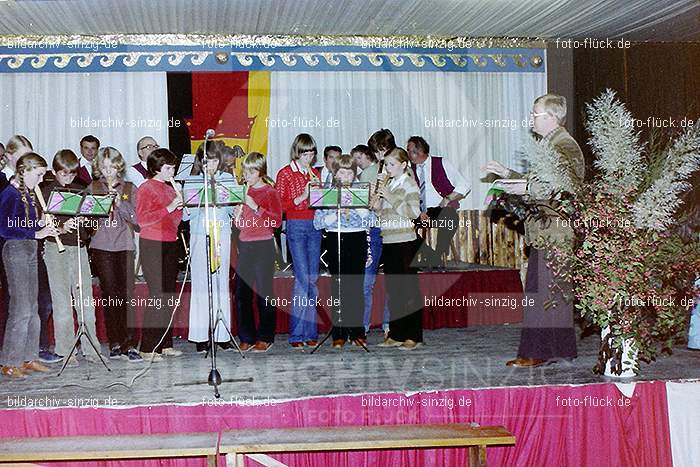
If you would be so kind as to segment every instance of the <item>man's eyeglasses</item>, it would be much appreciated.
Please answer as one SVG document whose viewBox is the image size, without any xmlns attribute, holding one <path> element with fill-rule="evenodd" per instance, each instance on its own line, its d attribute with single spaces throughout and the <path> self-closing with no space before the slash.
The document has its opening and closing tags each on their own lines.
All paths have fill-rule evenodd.
<svg viewBox="0 0 700 467">
<path fill-rule="evenodd" d="M 544 116 L 549 114 L 546 112 L 542 112 L 536 113 L 531 111 L 529 114 L 530 116 L 534 118 Z"/>
<path fill-rule="evenodd" d="M 158 149 L 160 146 L 157 144 L 149 144 L 140 148 L 139 150 L 150 149 Z"/>
</svg>

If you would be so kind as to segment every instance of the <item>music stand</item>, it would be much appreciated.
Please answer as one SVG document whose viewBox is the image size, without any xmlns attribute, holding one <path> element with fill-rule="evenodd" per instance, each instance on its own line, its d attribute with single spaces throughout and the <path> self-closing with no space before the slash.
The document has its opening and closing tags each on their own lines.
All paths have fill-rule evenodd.
<svg viewBox="0 0 700 467">
<path fill-rule="evenodd" d="M 173 178 L 177 181 L 183 181 L 190 178 L 190 174 L 194 166 L 195 160 L 195 155 L 189 154 L 184 154 L 182 157 L 176 173 Z"/>
<path fill-rule="evenodd" d="M 74 191 L 69 189 L 63 190 L 56 189 L 50 192 L 46 213 L 57 215 L 70 216 L 77 220 L 76 232 L 77 242 L 77 260 L 79 301 L 78 326 L 76 337 L 70 352 L 66 357 L 57 376 L 62 374 L 73 354 L 77 354 L 77 346 L 84 335 L 96 353 L 99 359 L 107 370 L 111 371 L 104 358 L 87 329 L 84 317 L 84 304 L 82 284 L 83 279 L 81 261 L 80 218 L 85 217 L 99 218 L 109 216 L 113 208 L 116 195 L 112 194 L 101 195 Z"/>
<path fill-rule="evenodd" d="M 310 184 L 309 201 L 310 199 L 309 208 L 336 209 L 337 232 L 337 249 L 338 273 L 336 278 L 339 304 L 336 311 L 337 317 L 337 327 L 342 329 L 342 309 L 341 286 L 341 274 L 340 270 L 341 258 L 340 250 L 341 246 L 340 217 L 340 209 L 365 208 L 369 208 L 370 187 L 370 183 L 364 182 L 356 182 L 349 186 L 323 184 L 319 182 Z M 309 354 L 312 354 L 324 344 L 332 334 L 334 326 L 332 318 L 331 320 L 331 327 L 324 337 L 319 341 Z M 362 348 L 369 353 L 367 346 L 361 343 Z"/>
<path fill-rule="evenodd" d="M 204 358 L 210 357 L 211 363 L 210 373 L 207 380 L 209 385 L 214 386 L 214 394 L 216 398 L 221 397 L 217 387 L 223 382 L 217 366 L 217 345 L 215 341 L 216 331 L 219 325 L 223 326 L 229 336 L 229 343 L 232 343 L 242 358 L 246 358 L 223 318 L 220 293 L 218 286 L 220 282 L 220 265 L 217 258 L 215 265 L 215 252 L 212 247 L 210 225 L 210 207 L 214 208 L 214 222 L 217 222 L 216 206 L 230 206 L 243 203 L 245 199 L 245 187 L 237 184 L 235 180 L 209 180 L 207 176 L 207 158 L 205 153 L 203 159 L 202 176 L 189 176 L 184 180 L 183 191 L 184 206 L 200 208 L 204 205 L 207 276 L 209 319 L 209 348 Z M 217 274 L 217 312 L 214 312 L 212 275 Z"/>
<path fill-rule="evenodd" d="M 214 187 L 209 186 L 206 190 L 210 206 L 230 206 L 245 203 L 245 186 L 237 184 L 235 180 L 214 180 Z M 184 179 L 183 192 L 184 204 L 188 207 L 198 208 L 205 204 L 205 183 L 198 177 L 191 176 Z"/>
</svg>

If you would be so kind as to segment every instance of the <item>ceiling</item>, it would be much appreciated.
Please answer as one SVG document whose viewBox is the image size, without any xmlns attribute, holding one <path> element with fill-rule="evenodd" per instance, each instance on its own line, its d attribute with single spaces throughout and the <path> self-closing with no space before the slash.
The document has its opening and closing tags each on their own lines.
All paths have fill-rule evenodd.
<svg viewBox="0 0 700 467">
<path fill-rule="evenodd" d="M 355 0 L 332 1 L 314 0 L 50 0 L 0 0 L 0 35 L 147 34 L 165 33 L 307 35 L 392 35 L 492 37 L 573 38 L 624 38 L 633 41 L 700 41 L 700 1 L 696 0 Z"/>
</svg>

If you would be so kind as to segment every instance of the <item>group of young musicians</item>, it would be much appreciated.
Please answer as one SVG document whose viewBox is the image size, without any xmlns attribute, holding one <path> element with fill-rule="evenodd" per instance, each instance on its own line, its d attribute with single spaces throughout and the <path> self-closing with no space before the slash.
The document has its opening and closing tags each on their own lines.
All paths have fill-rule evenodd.
<svg viewBox="0 0 700 467">
<path fill-rule="evenodd" d="M 319 151 L 312 136 L 300 133 L 291 144 L 290 163 L 278 172 L 276 183 L 268 176 L 265 156 L 256 152 L 243 156 L 217 140 L 198 150 L 193 175 L 201 174 L 205 166 L 209 179 L 237 181 L 232 169 L 236 157 L 243 157 L 242 176 L 247 189 L 243 205 L 215 208 L 205 215 L 203 206 L 184 210 L 182 189 L 173 179 L 178 158 L 150 137 L 140 139 L 136 148 L 141 162 L 129 167 L 118 149 L 100 146 L 95 136 L 81 139 L 81 156 L 66 148 L 57 152 L 51 163 L 33 151 L 31 142 L 21 135 L 12 136 L 5 149 L 0 185 L 0 237 L 2 241 L 2 290 L 7 309 L 2 357 L 2 375 L 19 378 L 34 371 L 49 371 L 43 363 L 61 362 L 70 353 L 75 337 L 73 310 L 79 308 L 89 334 L 96 336 L 92 276 L 99 279 L 111 357 L 137 362 L 182 354 L 174 348 L 168 328 L 177 291 L 179 226 L 184 219 L 190 222 L 191 280 L 189 340 L 197 344 L 197 351 L 207 351 L 209 339 L 209 296 L 215 295 L 223 323 L 217 327 L 214 338 L 224 350 L 229 348 L 230 298 L 228 274 L 214 274 L 210 293 L 207 275 L 207 233 L 213 241 L 219 268 L 228 272 L 232 226 L 238 231 L 235 295 L 240 350 L 266 353 L 274 341 L 276 310 L 271 299 L 275 257 L 274 234 L 286 216 L 286 235 L 295 277 L 288 342 L 295 350 L 316 345 L 319 261 L 323 231 L 329 271 L 338 284 L 339 297 L 332 297 L 333 348 L 341 348 L 347 341 L 365 348 L 376 272 L 382 258 L 386 277 L 385 340 L 379 345 L 410 350 L 422 344 L 422 305 L 413 262 L 419 246 L 414 221 L 421 218 L 425 198 L 406 151 L 396 146 L 392 131 L 381 129 L 347 155 L 334 146 L 325 149 L 323 172 L 313 167 Z M 48 214 L 42 205 L 54 189 L 113 195 L 114 205 L 110 215 L 85 226 L 81 218 Z M 357 208 L 313 209 L 310 205 L 311 184 L 350 185 L 357 181 L 370 183 L 370 206 Z M 132 303 L 134 288 L 134 257 L 138 242 L 140 263 L 149 292 L 138 351 Z M 99 357 L 84 338 L 79 348 L 88 362 Z M 47 321 L 53 310 L 55 348 L 50 351 Z M 79 365 L 77 352 L 66 362 L 71 366 Z M 253 300 L 259 312 L 258 327 L 253 316 Z"/>
<path fill-rule="evenodd" d="M 373 134 L 366 145 L 358 145 L 348 154 L 343 154 L 337 146 L 328 146 L 324 152 L 324 166 L 320 172 L 312 165 L 318 153 L 315 141 L 309 134 L 299 134 L 291 145 L 290 164 L 280 170 L 277 177 L 277 188 L 287 220 L 286 232 L 295 278 L 293 291 L 289 338 L 290 345 L 296 349 L 316 346 L 318 338 L 316 315 L 318 292 L 316 284 L 319 272 L 319 257 L 324 243 L 329 272 L 333 278 L 331 295 L 339 295 L 330 303 L 329 310 L 333 325 L 332 334 L 334 348 L 341 348 L 348 342 L 355 346 L 366 347 L 375 278 L 381 260 L 384 264 L 387 304 L 383 325 L 386 335 L 380 346 L 411 350 L 422 345 L 422 305 L 414 261 L 418 250 L 415 220 L 420 218 L 421 193 L 406 151 L 398 147 L 390 130 L 382 129 Z M 311 185 L 317 183 L 351 186 L 356 181 L 369 183 L 371 196 L 368 207 L 314 209 L 310 204 Z"/>
</svg>

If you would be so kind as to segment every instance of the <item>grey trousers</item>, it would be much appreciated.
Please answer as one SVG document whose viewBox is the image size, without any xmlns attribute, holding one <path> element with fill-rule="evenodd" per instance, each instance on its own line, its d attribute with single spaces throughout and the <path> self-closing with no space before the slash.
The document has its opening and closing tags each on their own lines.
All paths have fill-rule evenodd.
<svg viewBox="0 0 700 467">
<path fill-rule="evenodd" d="M 38 313 L 38 271 L 37 260 L 38 242 L 34 240 L 6 240 L 2 250 L 2 256 L 7 275 L 10 298 L 8 314 L 5 330 L 4 342 L 1 361 L 4 366 L 20 366 L 23 362 L 35 359 L 39 347 L 40 321 Z"/>
<path fill-rule="evenodd" d="M 80 307 L 80 291 L 78 287 L 78 246 L 65 245 L 65 252 L 59 253 L 55 243 L 46 242 L 44 256 L 48 274 L 53 306 L 53 314 L 55 341 L 55 353 L 66 356 L 70 353 L 71 348 L 75 341 L 75 323 L 73 315 L 74 307 L 79 319 Z M 87 330 L 96 345 L 100 349 L 99 343 L 97 339 L 95 311 L 92 290 L 92 280 L 86 247 L 81 247 L 80 256 L 80 265 L 82 277 L 82 288 L 84 317 Z M 81 351 L 86 355 L 96 355 L 87 338 L 81 337 Z"/>
</svg>

